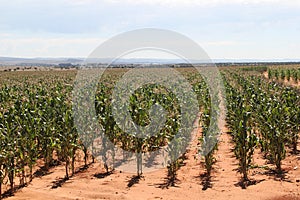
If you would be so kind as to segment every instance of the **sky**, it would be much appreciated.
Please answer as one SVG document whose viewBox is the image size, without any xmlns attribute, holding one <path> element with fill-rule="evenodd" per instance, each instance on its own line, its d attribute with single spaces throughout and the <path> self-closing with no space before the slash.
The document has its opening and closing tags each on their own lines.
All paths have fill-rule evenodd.
<svg viewBox="0 0 300 200">
<path fill-rule="evenodd" d="M 118 34 L 140 28 L 156 28 L 172 30 L 182 34 L 197 42 L 207 53 L 213 59 L 300 59 L 300 0 L 179 0 L 66 0 L 0 0 L 0 56 L 17 57 L 88 57 L 91 52 L 104 41 Z"/>
</svg>

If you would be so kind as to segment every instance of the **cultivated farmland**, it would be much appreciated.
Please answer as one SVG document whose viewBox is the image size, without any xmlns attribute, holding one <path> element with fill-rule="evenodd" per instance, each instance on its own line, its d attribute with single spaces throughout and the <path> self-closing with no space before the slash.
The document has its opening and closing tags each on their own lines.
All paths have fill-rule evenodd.
<svg viewBox="0 0 300 200">
<path fill-rule="evenodd" d="M 137 133 L 127 134 L 113 118 L 112 91 L 116 83 L 129 69 L 107 69 L 97 85 L 97 90 L 94 98 L 97 121 L 110 143 L 100 140 L 103 145 L 92 145 L 92 148 L 87 148 L 86 143 L 93 144 L 95 138 L 81 138 L 74 122 L 72 93 L 77 71 L 48 71 L 0 72 L 0 190 L 2 198 L 17 199 L 193 199 L 300 199 L 300 156 L 299 149 L 300 115 L 299 66 L 267 66 L 221 67 L 220 69 L 226 94 L 226 105 L 220 101 L 212 105 L 211 100 L 215 94 L 209 94 L 209 88 L 205 81 L 193 68 L 177 68 L 176 70 L 187 79 L 197 97 L 196 117 L 180 112 L 180 104 L 178 98 L 166 88 L 155 84 L 149 84 L 136 90 L 130 97 L 128 109 L 133 121 L 141 126 L 147 126 L 152 119 L 148 110 L 154 105 L 160 105 L 166 112 L 166 121 L 156 135 L 145 138 L 139 138 Z M 143 159 L 152 160 L 145 155 L 171 143 L 167 148 L 169 155 L 173 159 L 164 168 L 149 172 L 144 172 Z M 136 164 L 135 172 L 131 173 L 117 169 L 119 158 L 131 158 Z M 176 134 L 182 126 L 181 118 L 187 119 L 193 129 L 184 129 L 181 137 L 177 138 Z M 205 143 L 216 143 L 212 149 L 203 156 L 199 156 Z M 174 149 L 179 149 L 188 142 L 189 146 L 181 156 L 173 154 Z M 226 120 L 220 124 L 214 114 L 220 114 L 226 110 Z M 120 155 L 116 147 L 120 147 L 131 153 Z M 184 100 L 189 105 L 193 104 L 188 98 Z M 220 135 L 215 142 L 212 136 Z M 212 124 L 219 125 L 212 128 Z M 98 134 L 97 130 L 91 130 Z"/>
</svg>

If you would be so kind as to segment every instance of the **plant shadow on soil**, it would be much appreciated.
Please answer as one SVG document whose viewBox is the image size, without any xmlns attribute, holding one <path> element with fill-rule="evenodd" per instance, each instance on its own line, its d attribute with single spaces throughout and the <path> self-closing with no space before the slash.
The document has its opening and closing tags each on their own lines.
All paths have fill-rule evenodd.
<svg viewBox="0 0 300 200">
<path fill-rule="evenodd" d="M 14 187 L 14 189 L 12 190 L 10 189 L 6 191 L 2 194 L 0 200 L 2 197 L 2 199 L 14 196 L 14 193 L 20 190 L 28 185 L 28 183 L 25 183 L 25 184 Z"/>
<path fill-rule="evenodd" d="M 176 180 L 172 180 L 170 177 L 166 177 L 165 179 L 164 177 L 164 182 L 159 184 L 156 184 L 157 187 L 163 189 L 168 189 L 170 187 L 175 187 L 179 188 L 178 184 L 180 184 L 180 180 L 176 178 L 174 179 Z"/>
<path fill-rule="evenodd" d="M 207 173 L 203 173 L 205 174 L 201 174 L 201 175 L 196 177 L 196 178 L 200 178 L 202 187 L 202 190 L 206 190 L 210 188 L 212 188 L 212 176 L 208 176 Z"/>
<path fill-rule="evenodd" d="M 37 178 L 48 175 L 53 173 L 54 172 L 49 172 L 49 168 L 50 169 L 57 166 L 61 164 L 62 163 L 57 160 L 53 160 L 48 169 L 48 171 L 46 167 L 47 166 L 43 166 L 36 170 L 32 175 L 33 178 Z M 24 184 L 15 186 L 13 190 L 11 189 L 10 189 L 6 191 L 2 194 L 0 199 L 7 198 L 15 195 L 13 194 L 23 188 L 28 186 L 28 184 L 32 181 L 28 181 L 30 182 Z"/>
<path fill-rule="evenodd" d="M 49 169 L 53 168 L 60 165 L 62 163 L 57 160 L 53 160 L 53 161 L 50 165 L 48 169 L 47 170 L 46 166 L 43 166 L 36 170 L 33 174 L 33 178 L 45 176 L 53 173 L 54 172 L 49 172 Z M 32 181 L 29 182 L 21 185 L 18 185 L 16 186 L 12 189 L 14 190 L 10 189 L 6 191 L 2 194 L 0 199 L 7 198 L 15 195 L 14 194 L 14 193 L 29 185 L 28 184 Z"/>
<path fill-rule="evenodd" d="M 156 184 L 157 187 L 163 189 L 168 189 L 170 187 L 175 187 L 179 188 L 178 184 L 180 184 L 180 180 L 177 177 L 177 175 L 175 171 L 175 175 L 169 172 L 167 176 L 167 177 L 164 178 L 164 182 L 159 184 Z M 186 153 L 182 155 L 179 159 L 180 159 L 180 165 L 178 169 L 177 168 L 177 172 L 181 167 L 186 166 L 187 163 L 185 162 L 188 158 L 186 154 L 187 152 Z"/>
<path fill-rule="evenodd" d="M 94 177 L 100 179 L 102 179 L 106 177 L 111 175 L 112 173 L 113 175 L 113 171 L 107 171 L 109 172 L 98 173 L 94 174 Z"/>
<path fill-rule="evenodd" d="M 135 175 L 133 176 L 132 176 L 130 180 L 128 182 L 127 187 L 129 187 L 129 188 L 136 184 L 138 184 L 141 179 L 145 177 L 140 175 Z"/>
<path fill-rule="evenodd" d="M 79 173 L 85 172 L 89 167 L 92 163 L 91 163 L 87 165 L 85 165 L 81 167 L 77 170 L 75 172 L 72 176 L 68 177 L 60 178 L 52 182 L 53 184 L 51 188 L 51 189 L 55 189 L 59 187 L 63 187 L 61 186 L 66 183 L 69 179 L 70 181 L 70 178 Z"/>
<path fill-rule="evenodd" d="M 63 178 L 59 178 L 59 179 L 52 182 L 53 184 L 51 188 L 51 189 L 55 189 L 59 187 L 63 187 L 61 186 L 66 183 L 67 180 L 68 182 L 69 178 L 65 177 Z"/>
<path fill-rule="evenodd" d="M 265 179 L 259 180 L 247 180 L 241 179 L 238 183 L 234 184 L 236 187 L 241 187 L 243 189 L 247 189 L 247 187 L 250 187 L 248 186 L 259 184 L 261 182 L 265 181 Z"/>
<path fill-rule="evenodd" d="M 287 176 L 288 171 L 282 170 L 284 171 L 279 172 L 273 169 L 268 169 L 267 171 L 260 173 L 266 175 L 273 178 L 276 181 L 283 181 L 292 183 L 292 179 L 291 181 Z M 255 180 L 245 180 L 241 179 L 238 183 L 235 184 L 236 187 L 242 187 L 240 188 L 245 189 L 249 186 L 258 184 L 266 180 L 267 179 Z"/>
<path fill-rule="evenodd" d="M 38 169 L 35 173 L 34 171 L 33 177 L 40 177 L 48 175 L 53 173 L 54 172 L 50 172 L 43 166 L 44 167 L 40 167 L 40 169 Z"/>
<path fill-rule="evenodd" d="M 54 172 L 50 172 L 49 169 L 53 168 L 57 166 L 61 165 L 61 162 L 57 160 L 53 160 L 50 164 L 48 170 L 47 167 L 45 166 L 43 166 L 39 168 L 39 169 L 34 172 L 33 176 L 34 178 L 39 177 L 40 177 L 51 174 Z"/>
<path fill-rule="evenodd" d="M 168 189 L 169 187 L 173 187 L 180 188 L 181 181 L 175 176 L 176 177 L 169 175 L 167 175 L 167 176 L 163 178 L 163 182 L 161 183 L 156 183 L 148 184 L 149 186 L 153 186 L 157 188 L 164 189 Z"/>
<path fill-rule="evenodd" d="M 280 171 L 282 172 L 278 172 L 278 171 L 273 169 L 269 169 L 269 170 L 264 173 L 264 174 L 274 178 L 274 180 L 279 181 L 283 181 L 292 183 L 292 179 L 291 181 L 287 176 L 288 171 L 284 170 Z"/>
</svg>

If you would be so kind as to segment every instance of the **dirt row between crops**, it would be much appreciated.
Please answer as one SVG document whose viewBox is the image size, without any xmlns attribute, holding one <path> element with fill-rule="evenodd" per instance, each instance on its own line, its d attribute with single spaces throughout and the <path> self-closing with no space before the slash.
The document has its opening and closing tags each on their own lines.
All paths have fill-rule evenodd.
<svg viewBox="0 0 300 200">
<path fill-rule="evenodd" d="M 205 172 L 203 164 L 197 156 L 197 146 L 198 142 L 195 138 L 192 143 L 186 154 L 187 158 L 178 172 L 178 180 L 175 187 L 166 187 L 167 170 L 163 169 L 152 172 L 145 173 L 143 178 L 139 180 L 132 179 L 134 174 L 127 173 L 116 170 L 111 174 L 105 174 L 103 167 L 100 163 L 91 164 L 88 169 L 82 169 L 66 182 L 62 179 L 66 173 L 63 165 L 52 168 L 46 175 L 36 178 L 26 187 L 16 192 L 13 197 L 8 197 L 9 200 L 34 199 L 40 200 L 49 199 L 214 199 L 218 200 L 225 199 L 229 200 L 256 199 L 300 199 L 300 155 L 295 156 L 288 153 L 288 157 L 283 162 L 283 168 L 286 172 L 283 177 L 278 177 L 266 168 L 274 165 L 266 164 L 258 149 L 254 157 L 254 163 L 264 167 L 251 169 L 250 177 L 256 184 L 249 186 L 244 190 L 240 185 L 240 175 L 237 170 L 238 164 L 233 152 L 233 145 L 231 141 L 231 136 L 227 133 L 227 129 L 224 126 L 222 135 L 220 137 L 218 150 L 216 156 L 217 160 L 212 175 L 211 187 L 205 190 L 202 176 Z M 194 132 L 196 138 L 201 136 L 201 129 L 195 128 Z M 77 163 L 78 167 L 84 163 Z"/>
</svg>

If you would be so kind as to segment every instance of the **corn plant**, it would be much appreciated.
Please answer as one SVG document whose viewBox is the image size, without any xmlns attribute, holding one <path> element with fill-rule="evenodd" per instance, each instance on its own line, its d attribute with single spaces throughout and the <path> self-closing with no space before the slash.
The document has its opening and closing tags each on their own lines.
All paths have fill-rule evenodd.
<svg viewBox="0 0 300 200">
<path fill-rule="evenodd" d="M 246 95 L 241 94 L 227 83 L 226 82 L 227 89 L 228 105 L 227 103 L 228 108 L 227 123 L 231 131 L 235 147 L 234 148 L 234 152 L 236 157 L 239 161 L 239 170 L 243 176 L 243 181 L 249 181 L 248 176 L 248 171 L 252 163 L 252 160 L 255 148 L 257 144 L 257 137 L 254 131 L 251 116 L 253 111 L 250 104 L 246 105 L 249 100 Z"/>
</svg>

